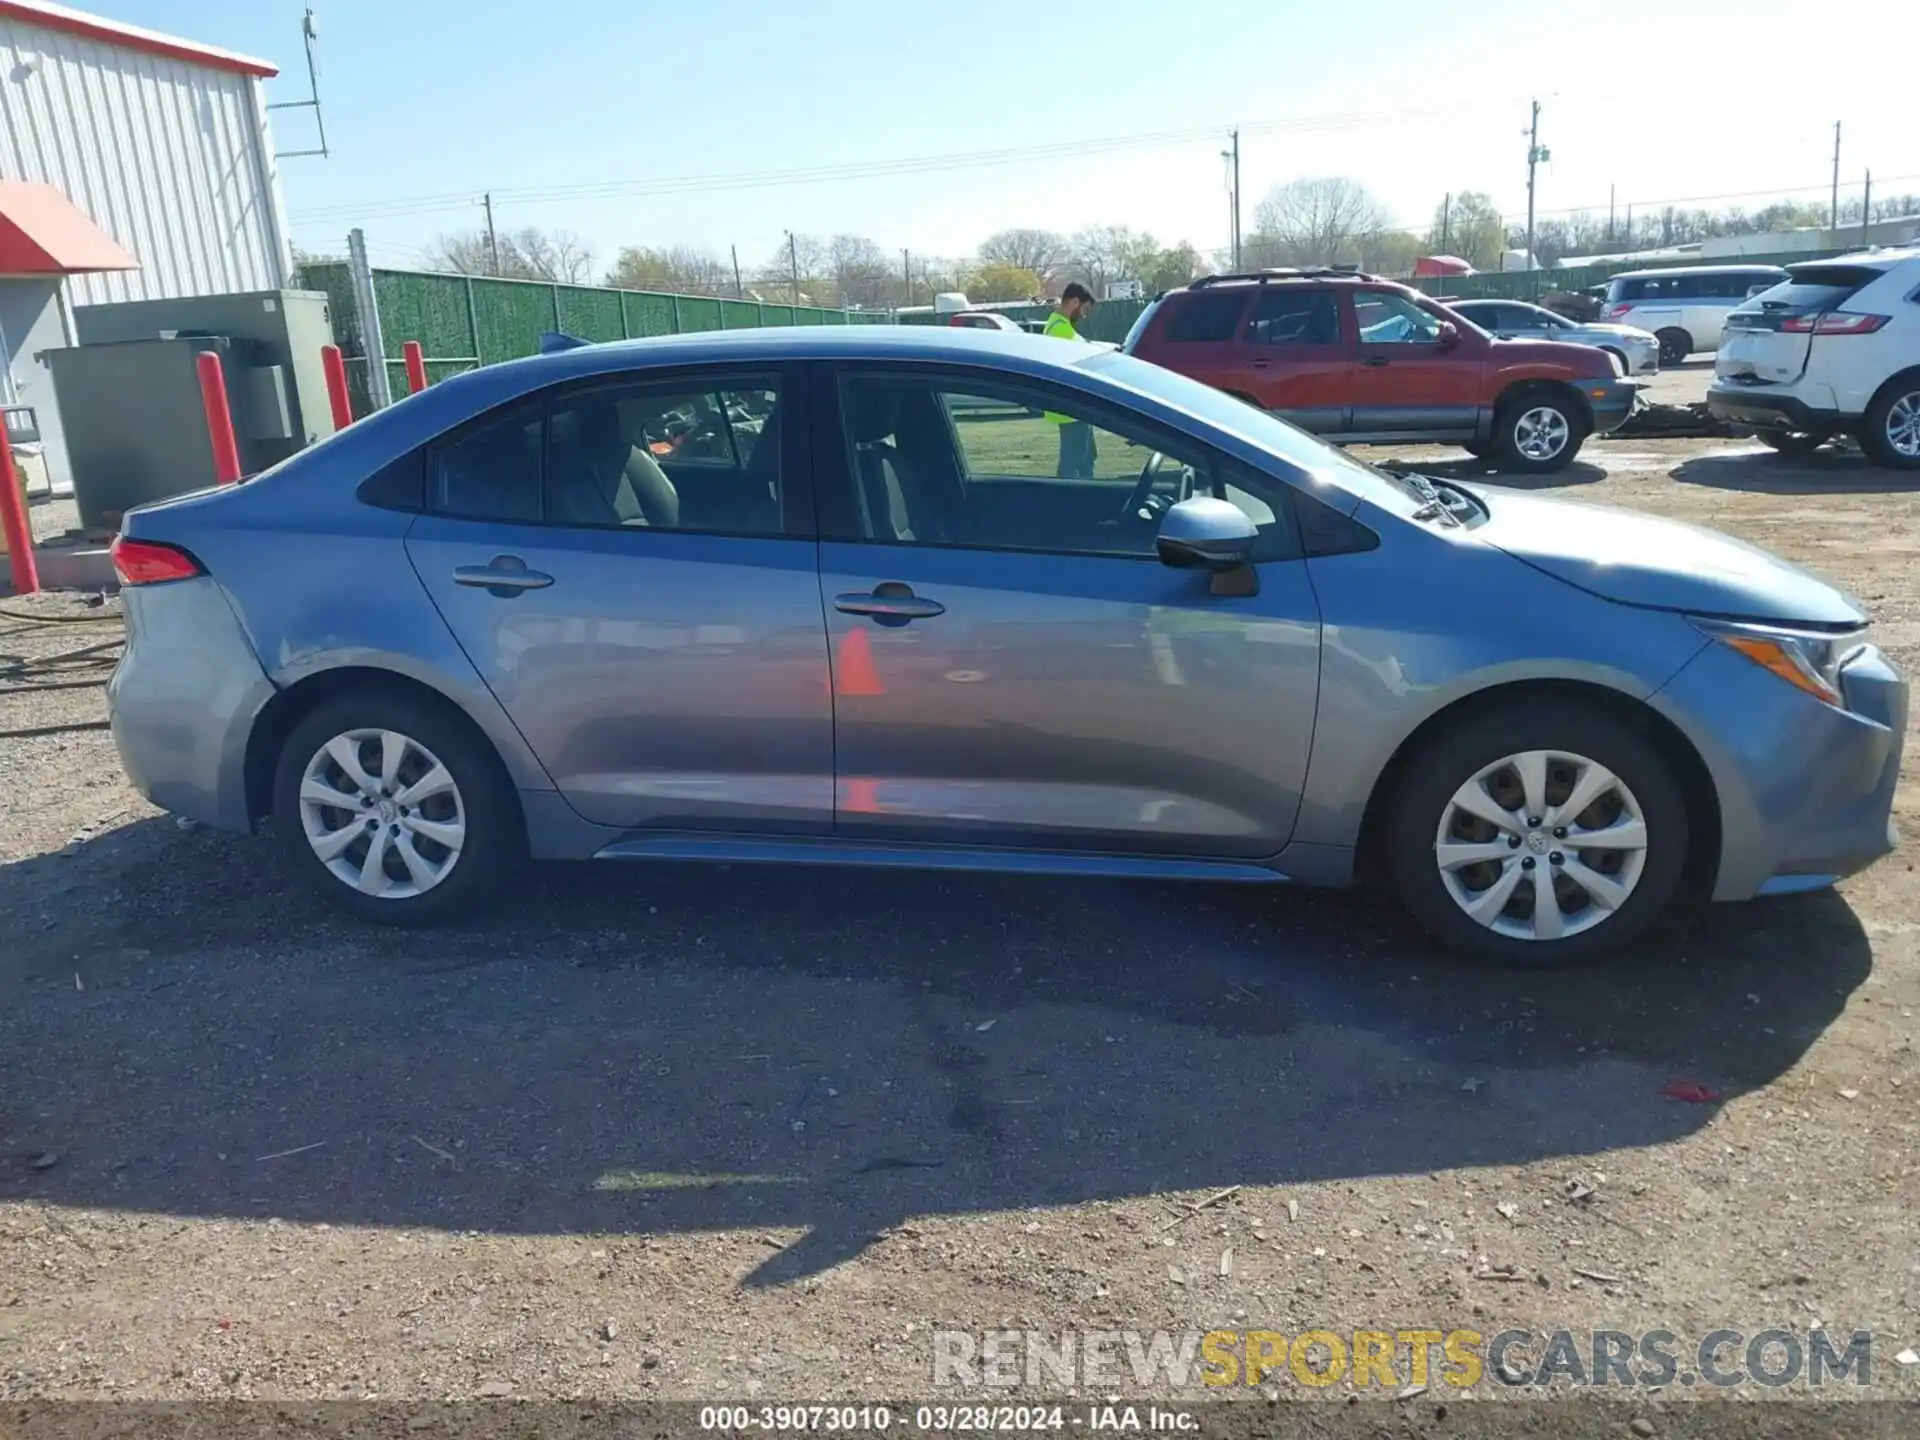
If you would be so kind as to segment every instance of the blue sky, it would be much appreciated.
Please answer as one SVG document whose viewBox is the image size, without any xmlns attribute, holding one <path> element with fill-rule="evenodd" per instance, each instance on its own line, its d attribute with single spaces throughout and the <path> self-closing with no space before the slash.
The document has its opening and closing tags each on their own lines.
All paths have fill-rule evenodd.
<svg viewBox="0 0 1920 1440">
<path fill-rule="evenodd" d="M 337 250 L 349 225 L 361 224 L 379 263 L 412 264 L 440 232 L 478 227 L 478 194 L 494 190 L 500 226 L 575 230 L 606 260 L 621 243 L 735 245 L 750 268 L 780 246 L 783 231 L 866 234 L 888 250 L 955 257 L 1003 226 L 1120 223 L 1209 249 L 1226 243 L 1223 132 L 1241 124 L 1246 214 L 1269 186 L 1304 175 L 1346 174 L 1368 185 L 1406 224 L 1423 226 L 1446 190 L 1486 189 L 1507 212 L 1523 212 L 1527 99 L 1543 100 L 1540 211 L 1654 201 L 1785 188 L 1825 196 L 1835 118 L 1846 122 L 1843 174 L 1854 190 L 1868 165 L 1877 186 L 1920 192 L 1920 136 L 1906 92 L 1873 57 L 1913 25 L 1908 0 L 1823 0 L 1811 55 L 1806 6 L 1767 0 L 1576 8 L 1603 18 L 1589 26 L 1552 0 L 1377 0 L 1359 7 L 1268 0 L 1200 6 L 1151 0 L 891 0 L 546 0 L 319 0 L 321 81 L 332 159 L 288 159 L 281 175 L 297 241 Z M 93 0 L 100 13 L 271 59 L 283 68 L 269 99 L 304 98 L 297 0 Z M 807 181 L 648 191 L 648 181 L 813 170 Z M 1097 148 L 963 166 L 924 165 L 930 157 L 1080 145 Z M 280 148 L 310 144 L 310 122 L 301 112 L 274 112 Z"/>
</svg>

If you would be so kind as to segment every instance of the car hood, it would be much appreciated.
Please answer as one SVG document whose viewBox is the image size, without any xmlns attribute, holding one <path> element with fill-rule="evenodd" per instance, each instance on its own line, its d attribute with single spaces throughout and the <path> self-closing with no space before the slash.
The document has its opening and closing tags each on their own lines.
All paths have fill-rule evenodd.
<svg viewBox="0 0 1920 1440">
<path fill-rule="evenodd" d="M 1581 322 L 1574 328 L 1581 333 L 1597 335 L 1611 335 L 1652 341 L 1657 339 L 1652 333 L 1639 327 L 1605 322 Z"/>
<path fill-rule="evenodd" d="M 1840 627 L 1862 626 L 1868 618 L 1854 599 L 1807 572 L 1759 548 L 1713 530 L 1622 509 L 1551 498 L 1492 486 L 1473 486 L 1489 510 L 1489 518 L 1472 532 L 1477 538 L 1561 580 L 1612 601 L 1643 607 L 1743 619 Z"/>
</svg>

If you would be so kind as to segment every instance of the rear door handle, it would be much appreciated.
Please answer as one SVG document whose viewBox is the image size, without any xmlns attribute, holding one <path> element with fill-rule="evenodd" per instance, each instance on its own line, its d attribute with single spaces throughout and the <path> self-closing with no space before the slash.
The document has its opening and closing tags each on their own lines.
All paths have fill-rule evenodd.
<svg viewBox="0 0 1920 1440">
<path fill-rule="evenodd" d="M 1251 368 L 1265 369 L 1270 367 L 1270 362 L 1263 359 L 1258 359 L 1249 361 Z"/>
<path fill-rule="evenodd" d="M 523 560 L 513 555 L 498 555 L 485 566 L 457 566 L 453 575 L 457 585 L 486 589 L 495 596 L 506 597 L 530 590 L 544 588 L 554 583 L 554 576 L 529 569 Z"/>
<path fill-rule="evenodd" d="M 1387 366 L 1390 362 L 1390 358 L 1385 356 L 1371 355 L 1362 357 L 1361 363 L 1366 366 L 1375 368 Z"/>
<path fill-rule="evenodd" d="M 903 625 L 913 620 L 931 618 L 945 613 L 945 607 L 938 602 L 914 595 L 910 587 L 900 582 L 883 582 L 870 593 L 857 592 L 841 594 L 835 597 L 835 610 L 847 614 L 868 616 L 885 625 Z"/>
</svg>

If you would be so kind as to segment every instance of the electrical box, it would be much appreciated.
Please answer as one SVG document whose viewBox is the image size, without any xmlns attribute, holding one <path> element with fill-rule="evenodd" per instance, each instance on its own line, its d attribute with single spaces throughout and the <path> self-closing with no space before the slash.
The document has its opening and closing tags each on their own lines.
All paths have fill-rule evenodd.
<svg viewBox="0 0 1920 1440">
<path fill-rule="evenodd" d="M 321 292 L 278 290 L 80 306 L 72 310 L 78 347 L 129 341 L 220 336 L 237 343 L 248 342 L 227 365 L 227 380 L 242 445 L 243 470 L 253 474 L 334 433 L 321 352 L 334 341 L 327 295 Z M 240 425 L 241 394 L 260 384 L 281 386 L 286 406 L 285 434 L 249 434 Z M 279 367 L 281 381 L 260 381 L 235 373 L 234 362 L 251 367 Z M 250 406 L 256 424 L 260 411 Z"/>
</svg>

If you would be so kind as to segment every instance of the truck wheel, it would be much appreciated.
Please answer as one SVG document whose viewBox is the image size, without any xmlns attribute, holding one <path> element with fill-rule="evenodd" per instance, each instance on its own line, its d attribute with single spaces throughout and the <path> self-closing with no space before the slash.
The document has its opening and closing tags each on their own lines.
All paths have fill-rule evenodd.
<svg viewBox="0 0 1920 1440">
<path fill-rule="evenodd" d="M 1493 455 L 1499 468 L 1524 473 L 1550 473 L 1562 470 L 1576 458 L 1586 438 L 1587 426 L 1583 409 L 1558 388 L 1525 389 L 1503 400 L 1496 414 L 1492 439 Z"/>
<path fill-rule="evenodd" d="M 1875 463 L 1888 468 L 1909 470 L 1920 469 L 1920 369 L 1897 376 L 1881 389 L 1866 409 L 1859 432 L 1861 446 Z"/>
<path fill-rule="evenodd" d="M 1659 364 L 1664 367 L 1678 366 L 1686 360 L 1694 348 L 1692 336 L 1686 331 L 1676 328 L 1666 328 L 1655 333 L 1659 343 Z"/>
<path fill-rule="evenodd" d="M 1416 920 L 1449 949 L 1499 964 L 1543 965 L 1580 961 L 1621 947 L 1669 907 L 1681 882 L 1688 850 L 1688 816 L 1682 791 L 1659 753 L 1627 725 L 1608 715 L 1563 700 L 1533 697 L 1464 720 L 1432 741 L 1404 769 L 1386 816 L 1386 856 L 1391 882 Z"/>
</svg>

